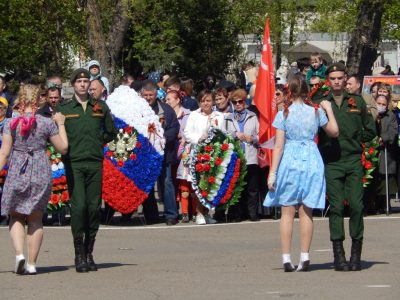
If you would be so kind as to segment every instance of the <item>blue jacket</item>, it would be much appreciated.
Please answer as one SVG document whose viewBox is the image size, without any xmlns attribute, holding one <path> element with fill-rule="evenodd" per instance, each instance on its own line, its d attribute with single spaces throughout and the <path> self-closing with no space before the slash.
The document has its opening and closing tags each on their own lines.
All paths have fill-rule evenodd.
<svg viewBox="0 0 400 300">
<path fill-rule="evenodd" d="M 159 116 L 161 124 L 164 130 L 164 137 L 166 141 L 164 152 L 164 161 L 167 165 L 176 162 L 177 152 L 176 142 L 178 138 L 180 127 L 175 111 L 168 105 L 158 100 L 152 107 L 153 111 Z"/>
</svg>

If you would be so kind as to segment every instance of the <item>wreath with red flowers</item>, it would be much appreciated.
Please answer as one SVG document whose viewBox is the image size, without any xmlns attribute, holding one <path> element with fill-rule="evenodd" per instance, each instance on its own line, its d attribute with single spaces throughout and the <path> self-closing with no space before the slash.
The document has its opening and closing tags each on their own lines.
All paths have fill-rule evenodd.
<svg viewBox="0 0 400 300">
<path fill-rule="evenodd" d="M 364 187 L 368 186 L 373 178 L 372 174 L 376 167 L 377 167 L 379 159 L 378 157 L 379 153 L 378 147 L 379 147 L 378 137 L 376 137 L 370 142 L 369 142 L 362 144 L 363 149 L 361 162 L 364 170 L 364 175 L 362 179 L 363 184 L 363 188 Z"/>
<path fill-rule="evenodd" d="M 47 153 L 50 161 L 52 173 L 53 182 L 51 195 L 49 201 L 47 205 L 47 212 L 51 214 L 60 212 L 67 207 L 70 198 L 69 196 L 67 182 L 64 165 L 61 160 L 61 156 L 55 149 L 51 144 L 48 144 Z"/>
<path fill-rule="evenodd" d="M 244 179 L 246 172 L 246 162 L 240 141 L 232 138 L 228 136 L 221 131 L 212 127 L 209 131 L 207 139 L 203 142 L 198 144 L 192 156 L 190 170 L 192 177 L 192 186 L 201 203 L 207 208 L 211 208 L 223 205 L 225 208 L 238 202 L 240 195 L 244 188 L 245 183 Z"/>
<path fill-rule="evenodd" d="M 102 197 L 113 209 L 126 214 L 136 210 L 148 196 L 161 170 L 161 166 L 162 158 L 151 145 L 150 141 L 145 139 L 134 127 L 127 125 L 116 119 L 116 124 L 119 129 L 117 136 L 114 140 L 106 145 L 104 149 L 105 157 L 103 164 L 103 186 Z"/>
</svg>

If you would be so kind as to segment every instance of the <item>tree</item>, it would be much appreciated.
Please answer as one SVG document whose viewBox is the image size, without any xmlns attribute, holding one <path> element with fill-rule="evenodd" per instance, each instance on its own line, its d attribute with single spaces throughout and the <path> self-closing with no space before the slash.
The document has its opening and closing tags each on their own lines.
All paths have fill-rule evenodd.
<svg viewBox="0 0 400 300">
<path fill-rule="evenodd" d="M 189 1 L 181 0 L 179 8 L 181 14 L 177 20 L 178 32 L 181 39 L 181 46 L 183 50 L 183 56 L 177 63 L 180 70 L 186 75 L 196 79 L 200 79 L 208 73 L 213 72 L 219 74 L 224 73 L 230 63 L 239 53 L 240 49 L 238 39 L 239 29 L 232 20 L 232 1 L 226 0 L 215 0 Z"/>
<path fill-rule="evenodd" d="M 109 78 L 110 84 L 112 87 L 116 81 L 117 67 L 121 65 L 120 60 L 123 48 L 124 38 L 128 28 L 130 19 L 128 13 L 133 4 L 133 0 L 117 0 L 112 3 L 108 1 L 87 0 L 86 8 L 87 12 L 87 29 L 88 43 L 90 56 L 96 59 L 100 62 L 103 74 Z"/>
<path fill-rule="evenodd" d="M 132 64 L 138 61 L 144 67 L 145 71 L 160 70 L 168 70 L 179 61 L 183 59 L 183 51 L 181 45 L 181 38 L 179 35 L 176 20 L 179 16 L 179 6 L 177 1 L 171 0 L 160 1 L 154 0 L 138 0 L 132 10 L 132 18 L 127 38 L 125 63 Z"/>
<path fill-rule="evenodd" d="M 236 22 L 238 22 L 241 33 L 252 33 L 259 36 L 260 45 L 261 45 L 263 33 L 265 26 L 266 17 L 268 16 L 270 22 L 271 40 L 275 56 L 275 62 L 276 70 L 280 66 L 284 50 L 283 41 L 289 41 L 289 46 L 293 45 L 297 35 L 301 31 L 307 31 L 307 24 L 306 20 L 309 18 L 307 12 L 313 8 L 311 1 L 299 0 L 242 0 L 240 1 L 234 1 L 235 17 Z"/>
<path fill-rule="evenodd" d="M 7 70 L 13 72 L 17 75 L 28 72 L 35 74 L 40 73 L 44 76 L 55 73 L 62 75 L 69 73 L 73 55 L 77 52 L 78 46 L 83 41 L 83 37 L 80 33 L 84 23 L 82 19 L 78 16 L 75 3 L 73 1 L 29 0 L 10 0 L 0 2 L 0 10 L 2 14 L 0 21 L 0 70 Z"/>
<path fill-rule="evenodd" d="M 347 62 L 347 66 L 350 73 L 357 73 L 361 76 L 370 75 L 373 64 L 377 58 L 378 46 L 380 41 L 381 23 L 384 7 L 383 1 L 377 0 L 363 0 L 359 5 L 357 20 L 355 29 L 353 31 L 349 43 Z"/>
<path fill-rule="evenodd" d="M 223 73 L 231 62 L 239 53 L 238 37 L 239 29 L 233 20 L 231 0 L 206 0 L 202 1 L 186 0 L 167 0 L 163 1 L 151 0 L 143 1 L 137 1 L 132 10 L 132 22 L 129 31 L 129 40 L 128 53 L 126 60 L 130 61 L 137 60 L 142 64 L 146 71 L 157 70 L 177 70 L 179 74 L 188 76 L 196 80 L 201 79 L 205 74 L 210 72 Z"/>
</svg>

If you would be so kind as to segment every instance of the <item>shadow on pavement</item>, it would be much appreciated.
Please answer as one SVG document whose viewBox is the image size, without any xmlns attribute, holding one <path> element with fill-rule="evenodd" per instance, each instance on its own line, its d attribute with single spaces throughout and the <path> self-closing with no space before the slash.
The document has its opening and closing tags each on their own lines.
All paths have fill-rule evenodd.
<svg viewBox="0 0 400 300">
<path fill-rule="evenodd" d="M 328 263 L 316 264 L 312 264 L 311 262 L 309 269 L 310 272 L 314 271 L 323 270 L 332 270 L 334 269 L 333 262 L 326 262 Z M 370 269 L 373 266 L 377 264 L 389 264 L 388 262 L 368 261 L 361 261 L 361 264 L 362 270 Z M 271 270 L 283 271 L 283 268 L 274 268 Z M 295 267 L 297 268 L 297 264 Z"/>
<path fill-rule="evenodd" d="M 71 269 L 74 269 L 75 267 L 74 265 L 70 265 L 68 266 L 56 266 L 42 267 L 37 267 L 38 273 L 51 273 L 67 271 Z M 99 263 L 101 264 L 96 264 L 99 270 L 100 269 L 105 269 L 117 267 L 128 266 L 137 266 L 137 264 L 132 264 L 112 263 Z"/>
<path fill-rule="evenodd" d="M 99 270 L 100 269 L 105 269 L 117 267 L 128 266 L 136 266 L 139 264 L 129 264 L 113 263 L 99 263 L 101 264 L 96 264 Z"/>
</svg>

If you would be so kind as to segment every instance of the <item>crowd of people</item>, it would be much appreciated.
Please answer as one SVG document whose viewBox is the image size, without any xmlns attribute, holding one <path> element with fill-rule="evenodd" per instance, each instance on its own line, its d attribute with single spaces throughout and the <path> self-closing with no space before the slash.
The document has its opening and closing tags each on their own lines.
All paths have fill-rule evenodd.
<svg viewBox="0 0 400 300">
<path fill-rule="evenodd" d="M 324 209 L 328 201 L 330 207 L 329 222 L 336 271 L 361 270 L 364 202 L 368 208 L 369 202 L 364 198 L 362 156 L 363 150 L 362 143 L 371 142 L 377 135 L 381 152 L 373 186 L 376 192 L 373 207 L 379 213 L 383 208 L 384 185 L 389 184 L 391 194 L 396 193 L 399 180 L 397 163 L 400 125 L 400 110 L 388 84 L 377 82 L 371 88 L 371 99 L 365 102 L 360 94 L 360 78 L 355 74 L 347 74 L 345 66 L 341 62 L 326 66 L 319 53 L 313 53 L 307 65 L 303 60 L 300 70 L 288 72 L 286 84 L 276 84 L 274 100 L 279 111 L 273 123 L 277 133 L 271 166 L 259 167 L 259 112 L 253 101 L 255 86 L 255 66 L 250 63 L 243 67 L 243 80 L 236 83 L 207 74 L 201 86 L 196 89 L 192 79 L 154 72 L 141 81 L 126 73 L 120 83 L 137 91 L 147 102 L 159 120 L 164 130 L 164 159 L 157 185 L 158 202 L 153 188 L 143 205 L 143 212 L 147 225 L 160 222 L 158 201 L 164 202 L 163 220 L 168 226 L 193 221 L 198 225 L 212 224 L 223 221 L 239 222 L 245 220 L 260 221 L 262 207 L 281 207 L 281 225 L 282 259 L 285 272 L 307 271 L 310 263 L 309 253 L 313 230 L 313 209 Z M 63 156 L 68 183 L 72 234 L 75 252 L 75 266 L 77 272 L 97 271 L 93 256 L 94 245 L 100 222 L 103 145 L 115 138 L 117 132 L 106 98 L 111 92 L 108 80 L 102 75 L 100 64 L 93 59 L 86 67 L 74 71 L 69 79 L 75 93 L 70 101 L 62 98 L 62 79 L 58 76 L 49 77 L 43 86 L 22 83 L 15 99 L 5 91 L 6 81 L 0 76 L 0 127 L 2 131 L 2 147 L 0 153 L 0 169 L 9 164 L 8 175 L 2 191 L 1 211 L 3 222 L 9 222 L 11 237 L 16 256 L 15 269 L 16 274 L 36 274 L 36 262 L 43 235 L 43 214 L 51 193 L 51 175 L 45 145 L 49 140 Z M 214 214 L 201 204 L 193 191 L 189 167 L 196 145 L 205 140 L 211 126 L 240 141 L 246 160 L 246 185 L 238 203 L 226 211 L 217 208 Z M 293 221 L 297 210 L 300 220 L 301 252 L 299 266 L 295 269 L 290 256 Z M 352 245 L 350 261 L 346 260 L 343 242 L 345 237 L 343 224 L 345 199 L 349 206 Z M 26 262 L 23 252 L 25 222 L 27 226 L 28 258 Z M 323 92 L 327 85 L 330 91 Z"/>
</svg>

